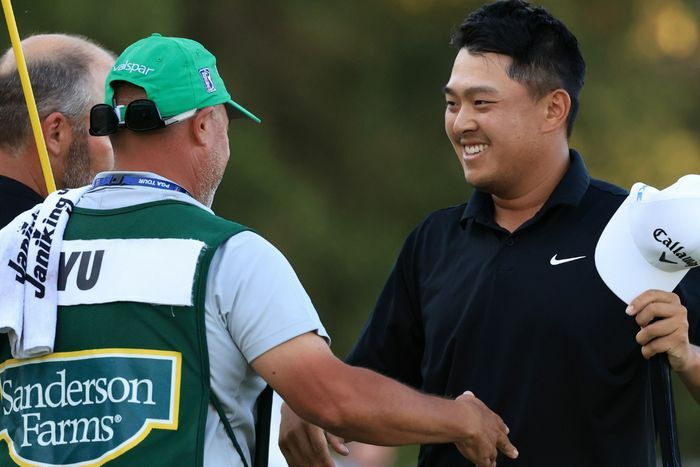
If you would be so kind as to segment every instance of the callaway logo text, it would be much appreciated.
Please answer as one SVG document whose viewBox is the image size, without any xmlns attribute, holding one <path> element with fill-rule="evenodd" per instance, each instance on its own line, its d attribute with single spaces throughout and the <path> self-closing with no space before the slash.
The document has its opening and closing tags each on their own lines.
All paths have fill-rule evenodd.
<svg viewBox="0 0 700 467">
<path fill-rule="evenodd" d="M 677 241 L 675 241 L 669 236 L 665 230 L 661 228 L 658 228 L 653 232 L 653 236 L 656 241 L 664 245 L 679 259 L 687 265 L 687 267 L 693 267 L 698 266 L 697 261 L 684 251 L 684 247 Z M 663 252 L 659 260 L 663 262 L 673 263 L 677 262 L 666 259 L 665 252 Z"/>
</svg>

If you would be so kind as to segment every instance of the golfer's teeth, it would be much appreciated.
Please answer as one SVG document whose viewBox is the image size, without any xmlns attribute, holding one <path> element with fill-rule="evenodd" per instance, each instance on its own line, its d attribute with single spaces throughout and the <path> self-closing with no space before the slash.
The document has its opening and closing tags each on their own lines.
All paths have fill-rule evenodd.
<svg viewBox="0 0 700 467">
<path fill-rule="evenodd" d="M 489 145 L 481 144 L 480 145 L 464 146 L 465 152 L 470 155 L 476 154 L 485 151 L 488 146 Z"/>
</svg>

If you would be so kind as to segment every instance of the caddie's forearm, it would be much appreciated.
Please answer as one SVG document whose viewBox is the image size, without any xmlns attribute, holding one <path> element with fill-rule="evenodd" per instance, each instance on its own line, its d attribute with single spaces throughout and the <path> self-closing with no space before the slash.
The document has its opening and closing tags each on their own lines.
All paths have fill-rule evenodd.
<svg viewBox="0 0 700 467">
<path fill-rule="evenodd" d="M 473 407 L 464 402 L 444 399 L 422 394 L 406 386 L 372 371 L 347 365 L 333 355 L 325 341 L 313 333 L 306 333 L 277 346 L 261 355 L 251 363 L 253 369 L 265 379 L 282 397 L 296 414 L 313 424 L 346 438 L 375 444 L 392 445 L 422 443 L 445 443 L 466 439 L 472 434 L 468 428 L 475 425 L 468 422 L 474 416 Z"/>
<path fill-rule="evenodd" d="M 700 347 L 690 344 L 690 353 L 688 363 L 682 371 L 678 371 L 677 373 L 697 403 L 700 404 Z"/>
<path fill-rule="evenodd" d="M 469 416 L 466 406 L 460 402 L 422 394 L 404 385 L 369 370 L 344 365 L 342 375 L 327 385 L 327 393 L 331 398 L 328 404 L 325 419 L 310 420 L 327 430 L 344 438 L 368 443 L 384 445 L 397 445 L 423 443 L 445 443 L 458 441 L 467 437 L 465 418 Z"/>
</svg>

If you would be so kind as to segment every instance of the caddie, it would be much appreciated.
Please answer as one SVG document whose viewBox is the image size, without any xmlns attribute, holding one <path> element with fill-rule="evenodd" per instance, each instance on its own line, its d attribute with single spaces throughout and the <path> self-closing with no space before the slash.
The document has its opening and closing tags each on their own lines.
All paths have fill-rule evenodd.
<svg viewBox="0 0 700 467">
<path fill-rule="evenodd" d="M 0 385 L 2 389 L 0 435 L 9 448 L 0 451 L 0 464 L 42 465 L 191 466 L 252 466 L 255 455 L 256 402 L 268 382 L 298 414 L 333 432 L 352 439 L 379 444 L 455 443 L 462 455 L 479 465 L 493 466 L 498 450 L 512 458 L 518 456 L 501 419 L 468 391 L 453 400 L 425 395 L 369 370 L 348 366 L 331 354 L 326 333 L 311 302 L 288 262 L 278 250 L 249 228 L 213 215 L 210 206 L 229 159 L 229 119 L 261 120 L 232 99 L 218 71 L 215 57 L 196 41 L 154 34 L 129 46 L 117 60 L 106 80 L 104 102 L 91 110 L 90 133 L 95 136 L 110 136 L 115 155 L 115 171 L 98 173 L 91 186 L 52 193 L 43 204 L 17 218 L 0 233 L 0 327 L 9 337 L 0 343 Z"/>
</svg>

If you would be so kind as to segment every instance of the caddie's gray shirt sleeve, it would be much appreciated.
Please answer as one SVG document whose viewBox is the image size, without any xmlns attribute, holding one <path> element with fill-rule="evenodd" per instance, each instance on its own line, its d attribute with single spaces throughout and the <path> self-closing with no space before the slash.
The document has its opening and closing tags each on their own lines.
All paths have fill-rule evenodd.
<svg viewBox="0 0 700 467">
<path fill-rule="evenodd" d="M 260 236 L 252 232 L 243 232 L 230 239 L 219 248 L 212 261 L 208 282 L 207 303 L 213 303 L 231 338 L 249 363 L 266 351 L 286 341 L 304 333 L 314 331 L 328 340 L 327 334 L 309 297 L 288 261 L 276 248 Z"/>
</svg>

